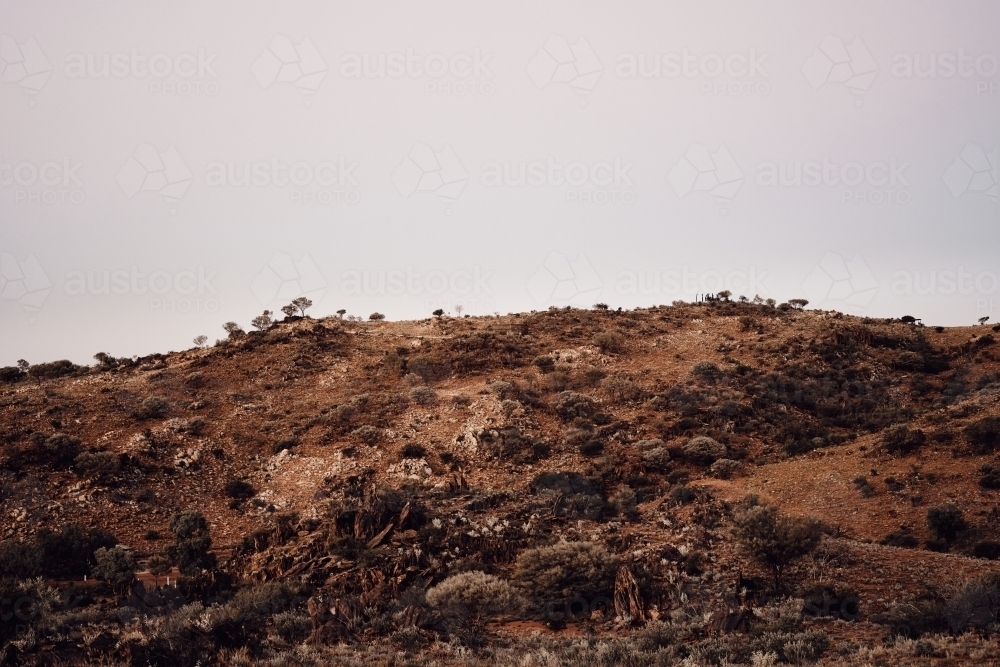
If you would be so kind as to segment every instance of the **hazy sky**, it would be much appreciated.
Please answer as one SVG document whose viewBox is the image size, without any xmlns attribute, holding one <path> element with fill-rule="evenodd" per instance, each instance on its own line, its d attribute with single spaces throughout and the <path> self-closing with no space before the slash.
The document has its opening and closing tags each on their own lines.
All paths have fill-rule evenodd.
<svg viewBox="0 0 1000 667">
<path fill-rule="evenodd" d="M 1000 318 L 1000 212 L 997 201 L 997 148 L 1000 141 L 1000 4 L 993 2 L 684 2 L 552 3 L 56 2 L 0 1 L 0 364 L 68 358 L 83 364 L 98 350 L 121 356 L 189 347 L 194 336 L 223 337 L 221 323 L 233 319 L 249 329 L 250 318 L 304 293 L 315 301 L 311 314 L 383 312 L 389 319 L 423 318 L 436 308 L 476 315 L 605 302 L 625 308 L 670 302 L 728 288 L 736 295 L 809 299 L 811 306 L 879 317 L 914 315 L 931 324 L 972 324 L 980 317 Z"/>
</svg>

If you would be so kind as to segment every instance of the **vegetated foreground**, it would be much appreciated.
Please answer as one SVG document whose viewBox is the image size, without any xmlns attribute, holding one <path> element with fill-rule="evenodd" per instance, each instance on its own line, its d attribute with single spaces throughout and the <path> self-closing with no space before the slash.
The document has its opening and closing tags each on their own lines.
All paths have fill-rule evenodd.
<svg viewBox="0 0 1000 667">
<path fill-rule="evenodd" d="M 0 369 L 0 647 L 0 664 L 269 665 L 579 665 L 859 664 L 881 665 L 994 664 L 998 659 L 1000 524 L 1000 371 L 991 327 L 937 328 L 788 307 L 719 300 L 630 311 L 563 309 L 502 317 L 363 322 L 291 316 L 248 335 L 237 329 L 215 345 L 132 360 L 100 354 L 94 368 L 62 362 Z"/>
</svg>

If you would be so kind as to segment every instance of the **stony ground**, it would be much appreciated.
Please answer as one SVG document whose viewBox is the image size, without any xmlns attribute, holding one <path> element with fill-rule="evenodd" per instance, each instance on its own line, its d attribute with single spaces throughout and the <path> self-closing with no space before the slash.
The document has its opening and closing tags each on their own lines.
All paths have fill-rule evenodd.
<svg viewBox="0 0 1000 667">
<path fill-rule="evenodd" d="M 995 463 L 994 446 L 969 442 L 966 426 L 1000 414 L 1000 369 L 990 327 L 936 328 L 755 304 L 718 302 L 622 312 L 563 310 L 489 318 L 434 318 L 413 322 L 366 322 L 293 317 L 264 332 L 233 336 L 212 346 L 55 372 L 33 367 L 28 376 L 0 385 L 0 536 L 11 542 L 30 542 L 40 529 L 72 523 L 108 530 L 143 563 L 171 544 L 170 516 L 194 508 L 206 517 L 220 567 L 235 582 L 288 581 L 308 585 L 306 597 L 346 608 L 384 608 L 457 572 L 480 569 L 511 579 L 519 551 L 560 540 L 599 543 L 635 572 L 643 572 L 641 603 L 648 622 L 674 623 L 694 602 L 705 617 L 740 605 L 737 576 L 766 583 L 770 574 L 739 549 L 731 534 L 731 514 L 749 493 L 789 514 L 820 519 L 826 534 L 819 550 L 790 567 L 787 595 L 815 586 L 852 590 L 860 605 L 851 622 L 805 618 L 805 627 L 822 629 L 831 639 L 822 661 L 895 665 L 903 654 L 915 664 L 991 664 L 993 643 L 915 650 L 915 636 L 895 639 L 885 615 L 997 570 L 994 561 L 972 556 L 977 543 L 1000 541 L 999 491 L 982 486 L 983 467 Z M 563 624 L 527 612 L 501 614 L 489 623 L 494 662 L 512 637 L 561 642 L 629 637 L 640 627 L 606 611 Z M 971 528 L 943 552 L 926 549 L 928 508 L 946 503 L 958 505 Z M 310 652 L 344 641 L 370 647 L 409 626 L 395 617 L 390 626 L 341 624 L 334 639 L 312 629 Z M 543 473 L 577 473 L 591 485 L 601 511 L 580 510 L 566 489 L 542 489 Z M 79 439 L 80 452 L 111 452 L 102 466 L 46 459 L 45 442 L 59 432 Z M 725 465 L 710 465 L 684 448 L 699 435 L 723 444 Z M 922 433 L 921 443 L 905 454 L 887 447 L 886 432 L 899 423 Z M 448 638 L 414 620 L 424 637 L 414 655 L 434 656 Z M 899 530 L 914 538 L 909 549 L 879 543 Z M 704 623 L 680 642 L 706 641 L 718 631 Z M 250 497 L 234 499 L 225 489 L 235 479 L 250 484 Z M 268 625 L 269 651 L 293 651 Z M 397 489 L 405 509 L 378 498 L 382 488 Z M 107 652 L 134 662 L 119 636 Z M 444 652 L 438 662 L 483 659 Z M 339 534 L 364 543 L 346 548 Z M 234 647 L 223 661 L 243 660 Z M 41 638 L 24 653 L 45 649 Z"/>
</svg>

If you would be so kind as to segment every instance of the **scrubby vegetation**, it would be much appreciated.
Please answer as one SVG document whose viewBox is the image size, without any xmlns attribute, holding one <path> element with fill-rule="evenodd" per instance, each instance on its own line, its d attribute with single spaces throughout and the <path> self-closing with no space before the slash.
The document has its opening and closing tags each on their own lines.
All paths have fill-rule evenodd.
<svg viewBox="0 0 1000 667">
<path fill-rule="evenodd" d="M 255 317 L 247 328 L 230 321 L 217 345 L 130 359 L 99 352 L 93 366 L 19 363 L 0 372 L 0 610 L 20 622 L 0 624 L 0 664 L 219 665 L 573 665 L 986 664 L 998 654 L 996 561 L 1000 558 L 1000 367 L 979 331 L 926 329 L 917 322 L 864 319 L 805 309 L 803 299 L 780 304 L 719 294 L 698 303 L 626 311 L 606 306 L 483 318 L 435 316 L 418 322 L 390 322 L 381 315 L 320 318 L 307 315 L 308 299 Z"/>
</svg>

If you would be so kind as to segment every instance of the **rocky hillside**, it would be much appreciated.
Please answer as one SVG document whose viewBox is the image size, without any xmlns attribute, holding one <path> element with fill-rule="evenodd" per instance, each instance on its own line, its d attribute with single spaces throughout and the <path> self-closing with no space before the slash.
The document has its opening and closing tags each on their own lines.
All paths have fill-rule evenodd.
<svg viewBox="0 0 1000 667">
<path fill-rule="evenodd" d="M 262 331 L 235 332 L 213 345 L 130 360 L 99 353 L 92 368 L 57 362 L 0 369 L 0 585 L 4 600 L 0 664 L 464 664 L 571 665 L 586 660 L 604 664 L 979 664 L 1000 658 L 996 639 L 1000 546 L 1000 364 L 990 327 L 930 328 L 911 321 L 864 319 L 793 306 L 717 301 L 628 311 L 567 309 L 491 318 L 436 317 L 411 323 L 290 317 Z"/>
</svg>

